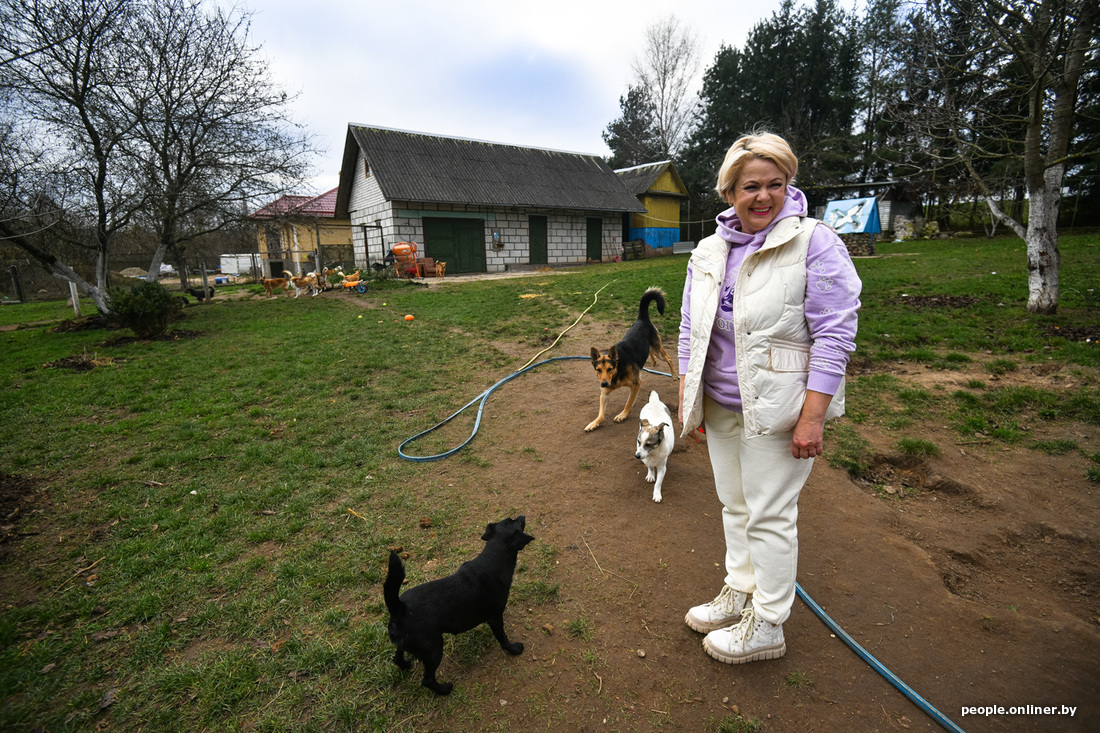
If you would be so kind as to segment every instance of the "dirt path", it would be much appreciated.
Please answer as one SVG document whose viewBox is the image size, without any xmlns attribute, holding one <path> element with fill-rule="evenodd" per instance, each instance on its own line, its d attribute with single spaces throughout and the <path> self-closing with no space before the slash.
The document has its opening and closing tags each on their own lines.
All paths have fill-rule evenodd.
<svg viewBox="0 0 1100 733">
<path fill-rule="evenodd" d="M 472 513 L 486 522 L 525 512 L 530 533 L 558 550 L 550 581 L 561 586 L 557 604 L 511 605 L 505 619 L 512 637 L 528 647 L 515 659 L 492 648 L 477 665 L 446 658 L 439 677 L 454 681 L 466 701 L 416 724 L 422 730 L 703 731 L 736 714 L 761 720 L 764 731 L 861 731 L 942 730 L 937 724 L 856 656 L 799 600 L 785 629 L 789 653 L 781 660 L 731 667 L 711 660 L 682 619 L 689 606 L 712 599 L 721 585 L 722 534 L 705 445 L 681 438 L 669 465 L 662 504 L 652 503 L 643 465 L 633 455 L 637 416 L 586 435 L 582 429 L 595 413 L 598 390 L 587 362 L 575 361 L 541 367 L 497 392 L 490 400 L 475 448 L 490 465 L 448 459 L 432 465 L 435 487 L 474 496 Z M 939 443 L 943 454 L 923 465 L 889 460 L 880 465 L 883 497 L 819 460 L 800 501 L 800 584 L 848 633 L 939 710 L 967 731 L 1100 730 L 1095 688 L 1100 672 L 1096 552 L 1097 495 L 1080 454 L 1052 457 L 1022 447 L 992 451 L 981 445 L 960 445 L 944 426 L 928 425 L 904 433 Z M 1075 706 L 1076 716 L 1028 715 L 962 716 L 964 706 Z M 675 382 L 646 374 L 642 396 L 655 387 L 675 412 Z M 602 331 L 570 336 L 556 354 L 584 353 Z M 899 436 L 861 432 L 884 452 Z M 1058 429 L 1096 437 L 1092 426 L 1064 425 Z M 621 407 L 626 394 L 617 392 L 612 404 Z"/>
</svg>

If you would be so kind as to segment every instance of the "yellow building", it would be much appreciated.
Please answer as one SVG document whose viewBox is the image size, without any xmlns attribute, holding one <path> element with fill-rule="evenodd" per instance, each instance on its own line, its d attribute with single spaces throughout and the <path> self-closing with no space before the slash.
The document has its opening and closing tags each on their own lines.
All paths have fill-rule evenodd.
<svg viewBox="0 0 1100 733">
<path fill-rule="evenodd" d="M 324 267 L 333 267 L 352 262 L 352 241 L 350 220 L 335 218 L 337 188 L 315 197 L 309 196 L 286 195 L 266 205 L 249 216 L 257 222 L 257 243 L 266 276 L 279 277 L 284 270 L 299 274 Z"/>
<path fill-rule="evenodd" d="M 629 214 L 626 238 L 630 241 L 641 240 L 653 248 L 671 247 L 681 239 L 681 206 L 688 198 L 686 187 L 670 161 L 645 164 L 615 171 L 627 188 L 638 197 L 646 212 Z"/>
</svg>

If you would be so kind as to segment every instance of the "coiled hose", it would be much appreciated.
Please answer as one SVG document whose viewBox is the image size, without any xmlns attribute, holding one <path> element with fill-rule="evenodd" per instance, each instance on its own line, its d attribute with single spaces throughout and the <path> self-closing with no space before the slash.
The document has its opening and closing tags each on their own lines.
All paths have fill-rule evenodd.
<svg viewBox="0 0 1100 733">
<path fill-rule="evenodd" d="M 574 326 L 595 303 L 596 299 L 578 319 L 560 334 L 553 344 L 546 348 L 520 369 L 494 384 L 444 420 L 434 426 L 403 441 L 398 448 L 399 456 L 405 460 L 415 462 L 427 462 L 439 460 L 455 454 L 471 442 L 479 430 L 485 405 L 489 397 L 503 385 L 540 366 L 557 361 L 580 360 L 590 360 L 589 356 L 571 356 L 553 357 L 533 363 L 534 359 L 554 346 L 564 333 Z M 941 726 L 952 733 L 966 733 L 959 726 L 949 719 L 868 652 L 835 622 L 796 581 L 796 594 L 831 631 L 878 673 Z M 479 404 L 474 426 L 468 438 L 459 445 L 443 453 L 426 456 L 411 456 L 404 452 L 405 447 L 445 425 L 474 404 Z M 669 373 L 645 369 L 649 373 L 672 377 Z"/>
</svg>

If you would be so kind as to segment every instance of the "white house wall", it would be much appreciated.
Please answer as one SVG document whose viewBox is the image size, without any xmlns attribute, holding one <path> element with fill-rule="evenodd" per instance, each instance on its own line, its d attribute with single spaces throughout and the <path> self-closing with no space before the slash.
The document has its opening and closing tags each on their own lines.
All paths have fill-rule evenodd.
<svg viewBox="0 0 1100 733">
<path fill-rule="evenodd" d="M 458 215 L 485 219 L 485 259 L 487 272 L 499 272 L 530 264 L 530 241 L 529 216 L 536 215 L 547 216 L 547 262 L 551 265 L 584 264 L 587 259 L 587 219 L 601 217 L 603 221 L 602 234 L 603 261 L 612 261 L 621 255 L 622 215 L 618 213 L 496 208 L 473 206 L 386 202 L 375 176 L 365 177 L 363 157 L 360 151 L 349 201 L 349 217 L 351 221 L 354 258 L 357 267 L 364 268 L 375 262 L 380 262 L 393 244 L 403 241 L 413 241 L 424 246 L 423 217 Z M 493 249 L 492 230 L 499 230 L 502 248 Z"/>
<path fill-rule="evenodd" d="M 356 267 L 365 268 L 371 262 L 380 261 L 383 256 L 383 242 L 393 243 L 400 240 L 391 240 L 386 237 L 387 228 L 392 228 L 392 208 L 383 195 L 375 177 L 368 177 L 363 174 L 363 157 L 360 152 L 356 165 L 356 173 L 352 180 L 352 188 L 349 201 L 349 216 L 352 227 L 352 237 L 353 253 Z"/>
<path fill-rule="evenodd" d="M 587 261 L 587 218 L 603 218 L 602 249 L 603 261 L 610 261 L 621 255 L 621 214 L 591 214 L 580 212 L 544 211 L 532 209 L 498 210 L 494 212 L 495 219 L 486 223 L 486 265 L 488 272 L 501 271 L 530 263 L 530 215 L 547 216 L 547 264 L 552 265 L 582 264 Z M 503 246 L 499 251 L 492 248 L 492 233 L 494 229 L 499 229 Z"/>
</svg>

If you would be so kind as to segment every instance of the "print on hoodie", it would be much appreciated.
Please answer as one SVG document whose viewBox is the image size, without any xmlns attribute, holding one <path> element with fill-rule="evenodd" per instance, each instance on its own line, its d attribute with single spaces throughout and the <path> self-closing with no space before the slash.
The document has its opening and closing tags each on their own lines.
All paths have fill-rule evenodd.
<svg viewBox="0 0 1100 733">
<path fill-rule="evenodd" d="M 734 282 L 735 278 L 727 278 L 728 282 L 724 285 L 719 305 L 719 312 L 714 325 L 721 330 L 727 332 L 732 331 L 732 323 L 733 325 L 732 313 L 734 289 Z"/>
</svg>

